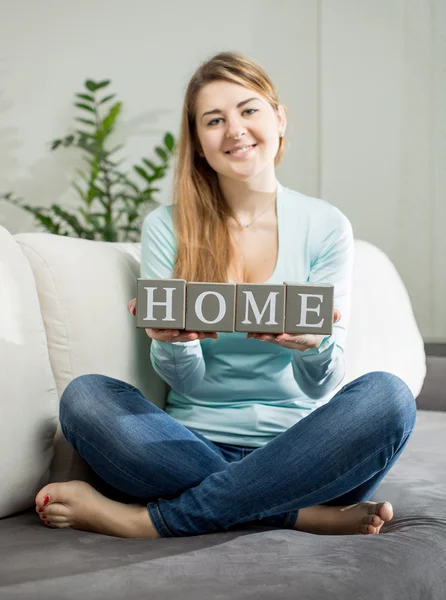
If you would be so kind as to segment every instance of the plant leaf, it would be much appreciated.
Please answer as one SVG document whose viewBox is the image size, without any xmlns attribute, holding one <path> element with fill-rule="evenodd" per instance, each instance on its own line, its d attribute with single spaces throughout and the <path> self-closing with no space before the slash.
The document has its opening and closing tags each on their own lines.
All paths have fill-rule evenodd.
<svg viewBox="0 0 446 600">
<path fill-rule="evenodd" d="M 138 194 L 140 193 L 140 190 L 138 186 L 133 182 L 124 174 L 123 174 L 118 171 L 113 171 L 117 176 L 119 181 L 124 184 L 130 187 Z"/>
<path fill-rule="evenodd" d="M 167 132 L 164 138 L 164 142 L 167 148 L 171 151 L 173 151 L 175 143 L 172 134 L 168 133 Z"/>
<path fill-rule="evenodd" d="M 81 178 L 88 183 L 90 182 L 89 177 L 80 169 L 76 169 L 75 172 L 78 173 Z"/>
<path fill-rule="evenodd" d="M 69 135 L 62 142 L 65 147 L 69 146 L 73 143 L 74 139 L 75 139 L 73 135 Z"/>
<path fill-rule="evenodd" d="M 96 123 L 93 121 L 87 119 L 79 118 L 81 117 L 77 117 L 74 119 L 80 122 L 88 124 L 94 126 L 96 126 Z"/>
<path fill-rule="evenodd" d="M 100 89 L 107 86 L 110 82 L 112 80 L 103 80 L 103 81 L 96 84 L 96 89 Z"/>
<path fill-rule="evenodd" d="M 153 181 L 153 177 L 148 174 L 143 168 L 136 165 L 134 165 L 133 168 L 137 173 L 147 181 L 150 183 Z"/>
<path fill-rule="evenodd" d="M 93 214 L 87 212 L 81 208 L 80 211 L 83 215 L 86 221 L 93 226 L 96 231 L 102 231 L 102 227 L 100 223 L 95 217 Z"/>
<path fill-rule="evenodd" d="M 131 231 L 138 232 L 140 231 L 139 228 L 131 226 L 122 226 L 119 228 L 123 231 Z"/>
<path fill-rule="evenodd" d="M 37 221 L 41 223 L 45 229 L 51 233 L 58 234 L 60 227 L 57 223 L 55 223 L 51 217 L 45 214 L 47 209 L 40 207 L 33 207 L 29 205 L 24 204 L 20 206 L 25 210 L 33 214 Z"/>
<path fill-rule="evenodd" d="M 95 197 L 99 197 L 101 198 L 104 196 L 106 196 L 106 192 L 100 189 L 99 187 L 92 183 L 91 186 L 91 190 L 95 192 Z"/>
<path fill-rule="evenodd" d="M 166 153 L 162 148 L 157 146 L 155 149 L 155 151 L 165 163 L 166 162 L 168 161 L 168 157 Z"/>
<path fill-rule="evenodd" d="M 92 107 L 83 103 L 75 103 L 75 107 L 76 105 L 78 107 L 94 113 L 95 111 Z"/>
<path fill-rule="evenodd" d="M 103 120 L 101 124 L 105 135 L 110 133 L 114 123 L 121 110 L 122 104 L 121 102 L 116 102 L 110 109 L 107 115 Z"/>
<path fill-rule="evenodd" d="M 97 89 L 97 85 L 94 81 L 90 80 L 86 80 L 85 83 L 85 87 L 89 90 L 93 92 L 95 92 Z"/>
<path fill-rule="evenodd" d="M 103 104 L 116 96 L 116 94 L 111 94 L 111 95 L 104 97 L 99 103 L 99 105 Z"/>
<path fill-rule="evenodd" d="M 78 93 L 74 95 L 80 98 L 88 101 L 95 102 L 95 98 L 93 96 L 86 94 L 80 94 Z"/>
<path fill-rule="evenodd" d="M 88 203 L 88 197 L 87 193 L 83 190 L 82 189 L 77 183 L 73 182 L 72 185 L 77 191 L 80 196 L 81 196 L 82 200 Z"/>
<path fill-rule="evenodd" d="M 78 237 L 83 237 L 83 235 L 86 231 L 79 221 L 75 215 L 64 210 L 54 203 L 51 208 L 55 214 L 67 222 L 78 235 Z"/>
<path fill-rule="evenodd" d="M 96 136 L 93 134 L 86 132 L 85 132 L 81 130 L 76 130 L 77 133 L 82 136 L 96 140 Z"/>
<path fill-rule="evenodd" d="M 144 159 L 143 157 L 142 161 L 150 168 L 155 172 L 157 172 L 159 168 L 153 163 L 147 159 Z"/>
</svg>

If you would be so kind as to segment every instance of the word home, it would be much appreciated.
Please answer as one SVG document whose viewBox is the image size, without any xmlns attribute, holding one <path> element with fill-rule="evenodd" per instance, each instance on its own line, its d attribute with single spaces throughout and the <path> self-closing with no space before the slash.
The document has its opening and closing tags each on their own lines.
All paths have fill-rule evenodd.
<svg viewBox="0 0 446 600">
<path fill-rule="evenodd" d="M 176 329 L 190 331 L 281 333 L 313 333 L 327 335 L 332 335 L 333 316 L 334 286 L 330 284 L 314 284 L 286 282 L 282 285 L 278 284 L 217 283 L 191 282 L 181 279 L 137 279 L 136 327 L 143 328 Z"/>
</svg>

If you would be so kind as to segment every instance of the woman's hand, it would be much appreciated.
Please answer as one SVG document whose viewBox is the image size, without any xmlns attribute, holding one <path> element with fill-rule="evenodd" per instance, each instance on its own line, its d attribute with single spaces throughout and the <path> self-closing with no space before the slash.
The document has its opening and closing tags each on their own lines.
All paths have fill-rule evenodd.
<svg viewBox="0 0 446 600">
<path fill-rule="evenodd" d="M 299 334 L 297 335 L 284 333 L 282 334 L 272 334 L 252 333 L 248 333 L 246 338 L 254 338 L 263 341 L 267 341 L 294 350 L 299 350 L 304 352 L 311 348 L 318 348 L 323 340 L 326 336 L 313 334 Z M 335 307 L 333 321 L 335 323 L 340 320 L 341 316 L 340 311 Z"/>
<path fill-rule="evenodd" d="M 201 339 L 209 338 L 216 339 L 218 336 L 216 332 L 187 332 L 178 330 L 151 328 L 146 328 L 145 331 L 149 338 L 159 341 L 166 342 L 186 342 Z M 129 313 L 136 317 L 136 298 L 129 301 L 127 306 Z"/>
</svg>

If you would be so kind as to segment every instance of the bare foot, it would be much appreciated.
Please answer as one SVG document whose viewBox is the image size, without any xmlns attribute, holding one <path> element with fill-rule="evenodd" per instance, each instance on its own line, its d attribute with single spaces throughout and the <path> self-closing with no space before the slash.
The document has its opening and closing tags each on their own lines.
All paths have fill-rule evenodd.
<svg viewBox="0 0 446 600">
<path fill-rule="evenodd" d="M 387 501 L 378 503 L 367 501 L 349 506 L 327 506 L 319 505 L 306 508 L 300 509 L 294 528 L 301 531 L 319 534 L 336 534 L 340 535 L 353 534 L 378 534 L 385 521 L 390 521 L 393 517 L 393 506 Z"/>
<path fill-rule="evenodd" d="M 56 528 L 71 528 L 125 538 L 160 538 L 161 536 L 153 525 L 146 506 L 138 504 L 125 504 L 114 501 L 102 495 L 89 484 L 82 481 L 75 480 L 73 481 L 48 484 L 41 489 L 35 498 L 37 515 L 49 526 Z M 44 498 L 48 495 L 50 499 L 48 503 L 44 506 Z"/>
</svg>

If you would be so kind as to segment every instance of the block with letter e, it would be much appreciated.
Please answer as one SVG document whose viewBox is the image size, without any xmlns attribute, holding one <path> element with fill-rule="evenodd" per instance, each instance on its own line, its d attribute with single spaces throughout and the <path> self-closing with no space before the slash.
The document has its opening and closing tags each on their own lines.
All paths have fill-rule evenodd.
<svg viewBox="0 0 446 600">
<path fill-rule="evenodd" d="M 136 327 L 145 328 L 174 329 L 184 329 L 185 323 L 186 281 L 181 279 L 151 279 L 137 278 L 137 285 L 136 308 Z"/>
<path fill-rule="evenodd" d="M 285 311 L 285 333 L 331 335 L 333 328 L 334 296 L 334 286 L 330 284 L 320 284 L 284 282 L 286 292 Z"/>
</svg>

